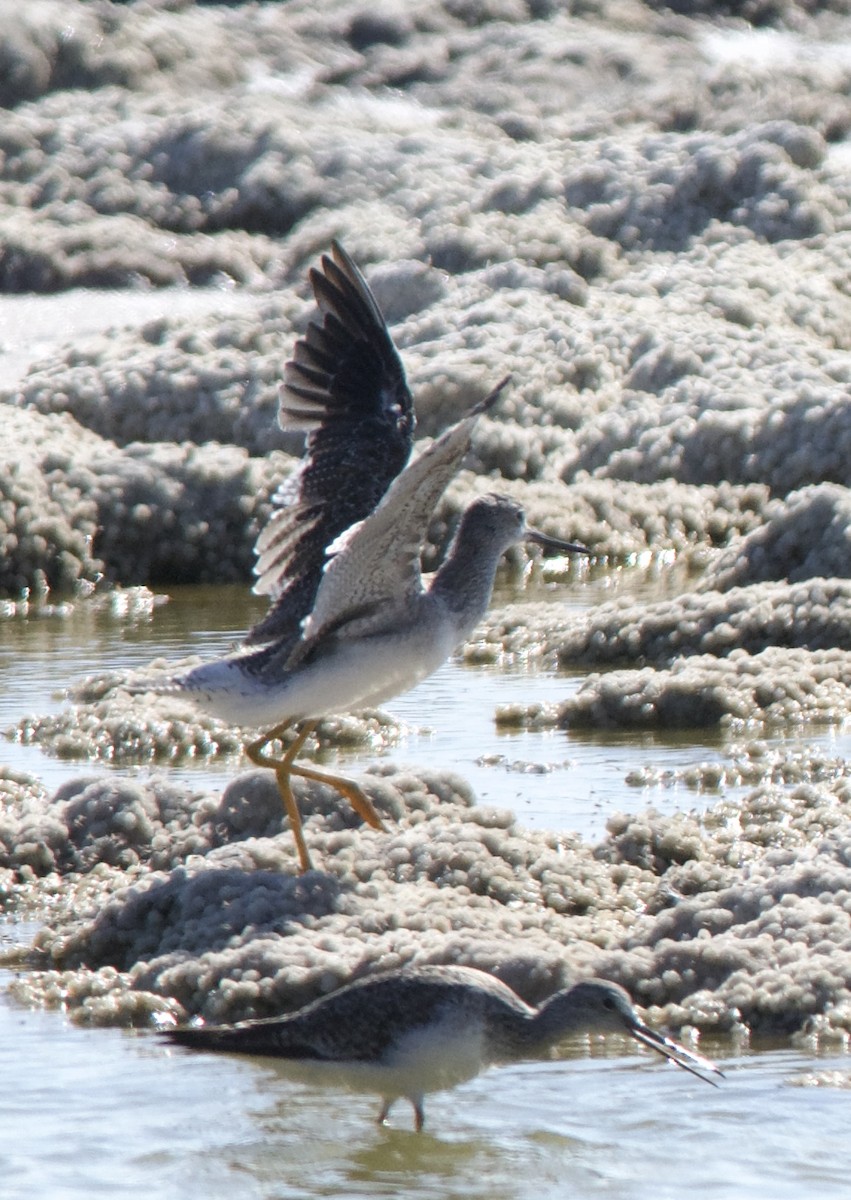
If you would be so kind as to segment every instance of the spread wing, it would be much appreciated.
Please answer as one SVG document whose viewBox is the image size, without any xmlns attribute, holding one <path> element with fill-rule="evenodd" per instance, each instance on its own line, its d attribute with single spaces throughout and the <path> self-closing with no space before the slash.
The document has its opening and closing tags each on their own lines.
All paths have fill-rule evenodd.
<svg viewBox="0 0 851 1200">
<path fill-rule="evenodd" d="M 361 273 L 343 248 L 335 242 L 330 256 L 322 256 L 321 269 L 311 269 L 309 277 L 322 320 L 311 320 L 304 337 L 296 343 L 293 359 L 287 363 L 280 397 L 279 422 L 284 429 L 310 428 L 305 456 L 295 477 L 280 490 L 277 507 L 258 538 L 255 591 L 272 597 L 267 615 L 247 634 L 247 644 L 298 639 L 302 620 L 311 610 L 326 561 L 326 549 L 342 532 L 371 513 L 409 458 L 414 424 L 413 402 L 399 357 L 377 303 Z"/>
<path fill-rule="evenodd" d="M 433 442 L 394 480 L 380 504 L 372 513 L 336 540 L 329 549 L 330 557 L 317 592 L 314 607 L 304 624 L 304 642 L 295 650 L 294 663 L 300 661 L 322 637 L 346 625 L 348 632 L 366 636 L 374 629 L 383 628 L 396 610 L 406 610 L 410 601 L 422 588 L 420 560 L 422 543 L 433 510 L 468 449 L 473 428 L 479 416 L 493 406 L 509 379 L 505 379 L 473 410 Z"/>
</svg>

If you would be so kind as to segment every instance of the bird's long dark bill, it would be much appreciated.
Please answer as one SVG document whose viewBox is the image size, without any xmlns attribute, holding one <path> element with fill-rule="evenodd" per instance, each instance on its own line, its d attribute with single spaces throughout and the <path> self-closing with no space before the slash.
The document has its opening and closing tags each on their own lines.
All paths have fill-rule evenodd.
<svg viewBox="0 0 851 1200">
<path fill-rule="evenodd" d="M 716 1075 L 723 1078 L 723 1073 L 710 1059 L 692 1052 L 673 1040 L 668 1038 L 644 1025 L 640 1024 L 632 1027 L 629 1032 L 635 1039 L 652 1049 L 673 1063 L 713 1086 L 717 1086 L 716 1081 L 707 1075 Z"/>
<path fill-rule="evenodd" d="M 525 535 L 525 539 L 543 547 L 565 553 L 573 553 L 591 555 L 589 549 L 579 544 L 563 541 L 545 534 L 535 529 L 527 528 Z"/>
</svg>

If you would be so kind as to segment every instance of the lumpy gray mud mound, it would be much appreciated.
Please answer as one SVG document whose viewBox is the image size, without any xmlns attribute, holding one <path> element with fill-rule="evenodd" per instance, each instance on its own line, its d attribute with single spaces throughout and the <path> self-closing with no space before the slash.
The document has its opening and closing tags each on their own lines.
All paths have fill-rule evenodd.
<svg viewBox="0 0 851 1200">
<path fill-rule="evenodd" d="M 85 778 L 72 781 L 51 797 L 26 777 L 5 778 L 0 836 L 0 876 L 8 909 L 51 914 L 35 944 L 35 968 L 20 974 L 12 990 L 22 1001 L 62 1005 L 83 1022 L 131 1024 L 198 1014 L 217 1021 L 290 1010 L 355 975 L 409 963 L 459 962 L 495 971 L 533 1002 L 574 977 L 598 972 L 624 983 L 658 1020 L 717 1033 L 812 1033 L 841 1036 L 851 1024 L 846 998 L 851 887 L 847 776 L 814 782 L 821 765 L 800 763 L 794 789 L 760 783 L 739 806 L 720 801 L 702 817 L 614 816 L 604 841 L 594 848 L 571 836 L 526 832 L 505 812 L 476 806 L 464 781 L 446 773 L 413 775 L 391 769 L 365 776 L 365 786 L 391 828 L 385 835 L 357 827 L 338 799 L 314 788 L 301 789 L 307 832 L 321 869 L 298 876 L 290 835 L 281 831 L 281 801 L 269 772 L 238 775 L 220 799 L 155 780 L 119 783 Z"/>
<path fill-rule="evenodd" d="M 679 558 L 693 569 L 676 596 L 605 603 L 583 617 L 527 606 L 493 615 L 465 652 L 474 659 L 536 658 L 598 672 L 549 711 L 514 705 L 503 720 L 573 726 L 768 725 L 845 720 L 850 675 L 848 503 L 851 439 L 851 185 L 847 168 L 851 67 L 829 48 L 850 38 L 847 6 L 653 4 L 439 3 L 236 5 L 98 5 L 39 0 L 3 4 L 0 40 L 0 306 L 17 292 L 66 297 L 75 335 L 52 328 L 24 346 L 28 369 L 0 394 L 0 580 L 5 618 L 111 587 L 250 579 L 253 541 L 301 448 L 274 427 L 280 368 L 312 312 L 305 271 L 337 236 L 364 268 L 392 325 L 418 399 L 419 436 L 432 437 L 510 371 L 513 384 L 478 430 L 470 463 L 436 511 L 425 554 L 430 567 L 471 495 L 498 488 L 517 496 L 537 526 L 592 547 L 601 572 L 649 554 Z M 387 836 L 363 830 L 322 790 L 302 793 L 321 872 L 298 878 L 271 780 L 239 774 L 221 798 L 154 780 L 78 779 L 49 796 L 36 779 L 4 774 L 0 826 L 4 904 L 46 917 L 35 970 L 14 984 L 21 998 L 65 1005 L 81 1020 L 135 1022 L 161 1011 L 226 1019 L 290 1008 L 357 973 L 410 961 L 464 961 L 495 970 L 533 1000 L 575 975 L 600 972 L 623 983 L 660 1018 L 709 1030 L 847 1031 L 849 844 L 846 773 L 811 758 L 781 780 L 749 762 L 750 794 L 734 808 L 722 798 L 703 816 L 613 818 L 600 846 L 524 830 L 505 815 L 477 807 L 459 779 L 373 772 L 366 785 L 393 827 Z M 63 714 L 30 718 L 15 734 L 85 759 L 237 752 L 237 732 L 123 709 L 94 693 Z M 108 289 L 163 295 L 161 313 L 113 329 Z M 168 298 L 198 294 L 195 313 Z"/>
</svg>

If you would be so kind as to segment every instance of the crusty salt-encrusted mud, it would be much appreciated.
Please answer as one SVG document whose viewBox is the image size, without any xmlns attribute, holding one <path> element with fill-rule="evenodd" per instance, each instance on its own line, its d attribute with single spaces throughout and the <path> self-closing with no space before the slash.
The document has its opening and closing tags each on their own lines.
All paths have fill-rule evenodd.
<svg viewBox="0 0 851 1200">
<path fill-rule="evenodd" d="M 336 235 L 367 269 L 399 341 L 418 400 L 421 434 L 432 436 L 510 370 L 514 385 L 475 440 L 476 474 L 516 482 L 520 498 L 540 510 L 544 485 L 549 528 L 610 555 L 724 545 L 755 526 L 729 509 L 755 507 L 749 487 L 779 500 L 812 484 L 849 482 L 850 187 L 839 145 L 851 124 L 845 69 L 820 52 L 789 59 L 781 77 L 738 59 L 714 25 L 635 4 L 596 4 L 576 14 L 560 6 L 448 7 L 437 0 L 386 18 L 332 3 L 322 21 L 299 5 L 96 9 L 43 0 L 9 16 L 3 77 L 16 81 L 6 101 L 0 174 L 0 289 L 59 292 L 73 286 L 237 285 L 257 294 L 253 311 L 150 321 L 131 331 L 96 334 L 47 355 L 0 400 L 22 414 L 7 421 L 0 475 L 0 536 L 5 546 L 0 586 L 10 596 L 44 578 L 55 591 L 100 578 L 123 584 L 250 577 L 252 541 L 274 485 L 291 470 L 293 445 L 274 431 L 275 382 L 310 309 L 304 270 Z M 804 38 L 832 39 L 839 16 L 798 13 Z"/>
<path fill-rule="evenodd" d="M 471 494 L 510 490 L 547 531 L 591 546 L 601 572 L 645 554 L 686 559 L 695 573 L 664 599 L 601 605 L 583 618 L 559 606 L 495 615 L 465 653 L 478 659 L 527 656 L 600 672 L 550 714 L 530 713 L 519 699 L 512 719 L 648 726 L 844 721 L 850 699 L 847 487 L 851 481 L 851 187 L 846 154 L 851 112 L 848 65 L 824 48 L 848 41 L 846 14 L 754 0 L 746 13 L 773 37 L 771 67 L 740 20 L 698 5 L 468 3 L 277 5 L 88 5 L 64 0 L 5 5 L 1 44 L 0 290 L 59 293 L 73 287 L 240 287 L 249 299 L 238 315 L 165 316 L 116 332 L 91 292 L 92 334 L 45 352 L 0 398 L 0 586 L 10 619 L 111 586 L 250 579 L 253 540 L 299 448 L 273 428 L 276 380 L 311 309 L 305 270 L 336 236 L 364 267 L 391 322 L 418 399 L 419 435 L 433 436 L 509 371 L 513 379 L 492 419 L 482 419 L 469 466 L 437 510 L 425 558 L 430 567 Z M 532 1000 L 574 975 L 597 971 L 625 984 L 657 1017 L 710 1030 L 847 1032 L 851 893 L 847 771 L 812 757 L 794 765 L 751 757 L 736 777 L 753 790 L 702 815 L 613 817 L 602 845 L 524 830 L 505 815 L 474 807 L 461 780 L 372 771 L 366 786 L 392 827 L 387 835 L 360 829 L 332 794 L 303 787 L 309 838 L 324 872 L 298 878 L 272 775 L 237 775 L 222 797 L 119 773 L 68 783 L 51 797 L 37 781 L 6 772 L 0 781 L 0 868 L 5 906 L 43 916 L 36 971 L 22 971 L 13 989 L 25 1001 L 66 1005 L 79 1020 L 140 1024 L 157 1012 L 222 1019 L 286 1010 L 358 973 L 407 961 L 468 961 L 497 971 Z M 236 746 L 236 734 L 122 707 L 104 694 L 18 729 L 61 751 L 106 758 Z"/>
<path fill-rule="evenodd" d="M 260 771 L 238 776 L 220 800 L 157 780 L 124 783 L 102 779 L 73 781 L 50 799 L 31 792 L 19 817 L 5 811 L 0 837 L 6 905 L 11 910 L 51 914 L 37 940 L 33 968 L 20 973 L 11 990 L 23 1002 L 64 1005 L 77 1020 L 96 1023 L 143 1024 L 156 1014 L 224 1020 L 287 1011 L 359 974 L 412 962 L 461 962 L 495 971 L 532 1001 L 579 974 L 601 973 L 626 985 L 655 1019 L 724 1034 L 816 1032 L 820 1036 L 844 1036 L 851 1028 L 845 981 L 851 965 L 851 831 L 848 777 L 784 787 L 762 783 L 737 804 L 721 800 L 703 816 L 613 815 L 604 841 L 592 848 L 573 836 L 524 831 L 507 813 L 477 806 L 462 779 L 446 774 L 412 775 L 390 769 L 365 775 L 365 786 L 391 827 L 386 835 L 358 827 L 337 797 L 307 786 L 299 792 L 319 870 L 300 876 L 289 836 L 281 831 L 281 805 L 272 777 Z"/>
<path fill-rule="evenodd" d="M 753 655 L 735 650 L 723 659 L 710 654 L 679 658 L 668 668 L 646 667 L 592 675 L 562 703 L 518 703 L 501 706 L 496 719 L 502 726 L 519 728 L 682 729 L 719 725 L 734 732 L 746 726 L 844 725 L 851 710 L 851 653 L 839 650 L 813 651 L 771 646 Z"/>
<path fill-rule="evenodd" d="M 733 789 L 769 783 L 787 785 L 830 782 L 848 778 L 851 773 L 851 764 L 844 757 L 811 747 L 791 749 L 756 740 L 727 746 L 723 759 L 700 761 L 683 768 L 645 766 L 631 770 L 624 781 L 629 785 L 637 788 L 656 787 L 685 787 L 697 792 L 721 793 L 723 789 Z"/>
</svg>

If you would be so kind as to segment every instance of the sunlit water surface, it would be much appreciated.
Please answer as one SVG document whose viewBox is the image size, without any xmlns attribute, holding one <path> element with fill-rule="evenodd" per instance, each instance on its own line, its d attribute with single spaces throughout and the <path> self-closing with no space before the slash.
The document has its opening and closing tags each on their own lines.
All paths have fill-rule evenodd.
<svg viewBox="0 0 851 1200">
<path fill-rule="evenodd" d="M 727 761 L 735 742 L 716 730 L 656 733 L 580 730 L 511 731 L 497 727 L 493 716 L 501 704 L 564 700 L 581 686 L 586 672 L 560 673 L 522 668 L 470 667 L 453 660 L 415 689 L 385 706 L 403 724 L 402 736 L 386 754 L 396 763 L 456 769 L 470 782 L 481 802 L 510 808 L 530 827 L 575 831 L 593 842 L 604 836 L 606 822 L 614 811 L 635 811 L 652 805 L 663 812 L 706 807 L 718 793 L 701 793 L 673 780 L 673 774 L 696 764 Z M 213 656 L 230 651 L 265 607 L 242 586 L 215 588 L 176 588 L 151 616 L 131 621 L 79 605 L 72 616 L 6 621 L 0 629 L 0 731 L 11 729 L 25 714 L 55 712 L 65 703 L 64 688 L 94 671 L 133 669 L 158 657 Z M 503 584 L 496 600 L 530 598 L 551 600 L 560 621 L 566 623 L 614 592 L 657 598 L 673 587 L 665 573 L 644 574 L 636 569 L 520 591 Z M 147 774 L 154 768 L 66 762 L 49 757 L 36 746 L 0 742 L 0 761 L 37 774 L 52 789 L 73 775 L 111 772 Z M 247 761 L 200 761 L 167 768 L 170 776 L 221 789 Z M 851 751 L 848 735 L 834 731 L 804 738 L 770 739 L 769 744 L 818 745 L 828 755 Z M 627 773 L 647 767 L 669 776 L 663 785 L 639 788 L 626 784 Z M 376 760 L 374 750 L 345 750 L 334 756 L 349 772 Z"/>
<path fill-rule="evenodd" d="M 848 1195 L 851 1090 L 792 1086 L 811 1071 L 837 1070 L 842 1084 L 851 1065 L 845 1057 L 814 1059 L 784 1044 L 722 1061 L 727 1077 L 716 1090 L 622 1043 L 582 1041 L 559 1059 L 492 1070 L 460 1089 L 428 1099 L 426 1133 L 414 1135 L 405 1104 L 393 1111 L 393 1128 L 375 1127 L 376 1100 L 294 1083 L 278 1064 L 169 1051 L 147 1034 L 74 1028 L 60 1013 L 24 1011 L 0 999 L 0 1196 L 57 1199 L 138 1194 L 149 1198 L 366 1196 L 532 1198 L 574 1196 L 732 1198 L 835 1197 Z M 725 758 L 730 746 L 721 738 L 499 733 L 492 718 L 497 704 L 522 699 L 560 699 L 581 684 L 581 677 L 474 669 L 452 663 L 413 692 L 387 706 L 411 731 L 388 753 L 393 761 L 453 767 L 470 780 L 482 801 L 512 808 L 530 827 L 576 830 L 597 841 L 614 809 L 705 807 L 713 798 L 681 787 L 630 788 L 626 772 L 643 765 L 668 769 Z M 93 670 L 142 664 L 159 655 L 215 654 L 229 647 L 257 612 L 242 589 L 179 590 L 149 618 L 130 623 L 79 608 L 72 617 L 7 621 L 0 631 L 0 728 L 62 704 L 61 688 Z M 650 596 L 665 591 L 665 582 L 626 572 L 622 579 L 592 579 L 546 592 L 567 619 L 620 587 Z M 117 768 L 51 761 L 38 748 L 0 742 L 3 762 L 33 771 L 53 787 L 73 775 Z M 163 769 L 219 789 L 241 766 L 233 762 Z M 818 742 L 830 754 L 847 752 L 846 737 L 825 735 Z M 374 753 L 346 755 L 347 771 L 374 759 Z M 33 930 L 11 925 L 5 937 L 26 942 Z"/>
</svg>

